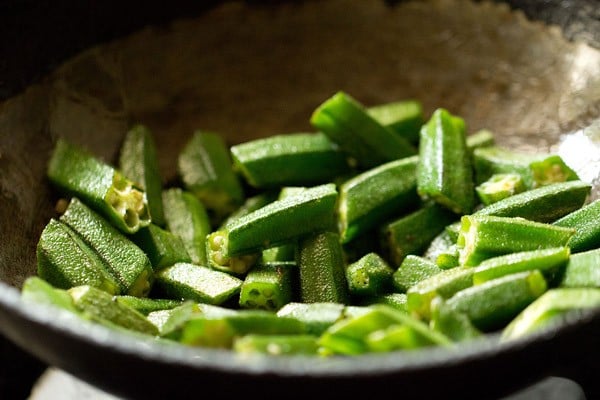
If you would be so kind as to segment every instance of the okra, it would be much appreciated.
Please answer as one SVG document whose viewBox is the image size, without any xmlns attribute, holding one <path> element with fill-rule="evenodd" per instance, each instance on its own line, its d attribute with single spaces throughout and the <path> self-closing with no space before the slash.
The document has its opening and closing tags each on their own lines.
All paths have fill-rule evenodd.
<svg viewBox="0 0 600 400">
<path fill-rule="evenodd" d="M 554 248 L 517 252 L 490 258 L 483 261 L 476 267 L 473 276 L 473 283 L 476 285 L 510 274 L 535 270 L 539 270 L 544 276 L 549 281 L 553 280 L 553 276 L 558 275 L 562 273 L 562 269 L 569 260 L 570 252 L 569 247 L 557 247 Z"/>
<path fill-rule="evenodd" d="M 207 318 L 219 319 L 236 313 L 237 311 L 232 309 L 219 306 L 202 303 L 198 303 L 191 301 L 184 301 L 181 305 L 168 310 L 157 311 L 149 313 L 147 318 L 157 325 L 160 329 L 159 335 L 164 338 L 179 341 L 182 331 L 186 324 L 189 320 L 199 316 Z"/>
<path fill-rule="evenodd" d="M 336 211 L 342 243 L 348 243 L 356 237 L 366 232 L 393 217 L 402 215 L 418 206 L 420 200 L 416 190 L 416 170 L 418 162 L 418 156 L 412 156 L 382 164 L 357 175 L 344 182 L 339 188 L 339 199 Z"/>
<path fill-rule="evenodd" d="M 306 303 L 325 302 L 335 302 L 345 304 L 350 304 L 350 296 L 345 273 L 346 266 L 340 241 L 339 236 L 336 232 L 321 232 L 305 236 L 299 240 L 296 260 L 299 270 L 300 296 L 301 300 Z"/>
<path fill-rule="evenodd" d="M 206 208 L 199 199 L 189 192 L 180 188 L 171 188 L 163 191 L 163 203 L 165 207 L 165 217 L 167 230 L 180 237 L 193 263 L 206 266 L 207 265 L 206 244 L 206 236 L 211 232 L 211 223 Z"/>
<path fill-rule="evenodd" d="M 439 253 L 436 258 L 435 262 L 438 267 L 442 269 L 448 269 L 453 268 L 459 265 L 459 255 L 458 248 L 455 243 L 454 245 L 450 246 L 447 250 Z"/>
<path fill-rule="evenodd" d="M 421 129 L 419 147 L 419 161 L 417 169 L 417 191 L 423 199 L 430 199 L 460 215 L 469 213 L 473 210 L 475 203 L 475 196 L 470 153 L 466 144 L 466 131 L 446 109 L 435 109 L 430 119 Z"/>
<path fill-rule="evenodd" d="M 156 271 L 179 262 L 193 262 L 181 237 L 152 223 L 147 227 L 143 228 L 131 236 L 131 239 L 146 253 L 149 258 L 154 270 Z"/>
<path fill-rule="evenodd" d="M 591 250 L 600 247 L 600 198 L 590 203 L 584 205 L 579 209 L 573 211 L 554 222 L 554 225 L 564 227 L 575 228 L 576 232 L 569 243 L 572 252 L 574 253 Z"/>
<path fill-rule="evenodd" d="M 495 138 L 493 132 L 487 129 L 480 129 L 474 133 L 467 136 L 466 141 L 467 147 L 472 157 L 473 152 L 478 148 L 487 147 L 495 145 Z"/>
<path fill-rule="evenodd" d="M 373 296 L 389 292 L 392 288 L 392 278 L 394 271 L 384 259 L 376 253 L 372 252 L 366 254 L 358 260 L 350 264 L 346 268 L 345 273 L 350 295 L 355 296 Z"/>
<path fill-rule="evenodd" d="M 350 168 L 345 154 L 321 132 L 313 133 L 298 133 L 282 134 L 253 140 L 232 146 L 230 150 L 233 160 L 235 170 L 239 172 L 252 187 L 259 188 L 268 188 L 286 186 L 312 186 L 330 182 L 338 176 L 346 174 Z"/>
<path fill-rule="evenodd" d="M 394 287 L 397 290 L 404 293 L 419 282 L 439 273 L 442 271 L 434 262 L 423 257 L 411 254 L 409 254 L 404 259 L 400 265 L 393 274 L 392 278 Z"/>
<path fill-rule="evenodd" d="M 439 332 L 455 342 L 460 342 L 477 338 L 483 335 L 482 331 L 475 327 L 467 315 L 447 305 L 445 300 L 440 297 L 436 297 L 431 302 L 431 315 L 430 328 L 434 331 Z"/>
<path fill-rule="evenodd" d="M 514 173 L 493 174 L 489 179 L 483 182 L 475 187 L 476 192 L 481 203 L 486 206 L 513 195 L 525 191 L 526 189 L 521 175 Z"/>
<path fill-rule="evenodd" d="M 427 202 L 415 211 L 382 225 L 380 229 L 381 243 L 384 257 L 393 265 L 399 266 L 407 255 L 412 254 L 422 254 L 427 248 L 430 243 L 447 225 L 456 220 L 456 215 L 439 204 L 432 202 Z"/>
<path fill-rule="evenodd" d="M 570 316 L 575 317 L 579 314 L 600 307 L 600 289 L 594 288 L 552 288 L 543 294 L 530 304 L 521 312 L 502 330 L 501 339 L 503 341 L 515 339 L 538 330 L 547 328 L 551 325 L 560 323 Z"/>
<path fill-rule="evenodd" d="M 295 262 L 275 262 L 273 263 L 265 263 L 254 266 L 246 275 L 241 286 L 239 300 L 239 304 L 242 308 L 261 309 L 272 311 L 276 311 L 294 299 L 295 278 L 298 272 Z"/>
<path fill-rule="evenodd" d="M 340 149 L 352 158 L 352 164 L 356 164 L 361 168 L 367 169 L 392 160 L 416 154 L 416 148 L 406 139 L 396 134 L 390 129 L 385 127 L 371 117 L 364 106 L 345 92 L 339 91 L 316 108 L 310 118 L 310 122 L 313 127 L 328 136 L 331 141 L 338 144 Z"/>
<path fill-rule="evenodd" d="M 244 203 L 234 211 L 226 217 L 224 221 L 219 225 L 219 229 L 223 229 L 227 225 L 233 221 L 237 220 L 237 219 L 261 208 L 274 201 L 278 198 L 278 193 L 274 190 L 267 190 L 259 193 L 245 199 Z"/>
<path fill-rule="evenodd" d="M 212 215 L 214 221 L 219 222 L 243 203 L 245 194 L 240 181 L 233 168 L 233 162 L 228 148 L 222 136 L 211 131 L 195 131 L 180 153 L 178 159 L 178 171 L 185 189 L 197 197 Z"/>
<path fill-rule="evenodd" d="M 65 223 L 81 236 L 84 242 L 98 254 L 106 266 L 108 271 L 115 279 L 119 285 L 119 294 L 125 294 L 135 296 L 144 297 L 150 292 L 154 279 L 152 265 L 147 255 L 127 236 L 121 232 L 100 215 L 87 206 L 77 198 L 73 197 L 64 213 L 60 218 L 61 222 Z"/>
<path fill-rule="evenodd" d="M 560 227 L 549 224 L 532 221 L 517 217 L 501 217 L 486 215 L 466 215 L 461 218 L 461 226 L 457 241 L 457 246 L 459 250 L 459 261 L 461 265 L 474 266 L 486 259 L 497 256 L 510 253 L 556 247 L 562 247 L 566 246 L 576 230 Z"/>
<path fill-rule="evenodd" d="M 95 321 L 112 326 L 113 324 L 129 330 L 135 331 L 150 335 L 157 335 L 158 331 L 155 325 L 150 322 L 144 315 L 131 308 L 113 300 L 113 296 L 101 290 L 87 285 L 70 288 L 68 291 L 72 298 L 75 306 L 78 310 L 86 316 Z"/>
<path fill-rule="evenodd" d="M 68 289 L 74 286 L 85 285 L 93 286 L 112 294 L 120 293 L 121 289 L 120 283 L 109 271 L 104 262 L 96 252 L 84 242 L 82 238 L 70 227 L 56 219 L 52 218 L 42 232 L 38 242 L 36 251 L 37 261 L 37 275 L 53 286 L 60 289 Z"/>
<path fill-rule="evenodd" d="M 414 145 L 417 145 L 419 140 L 419 131 L 424 122 L 424 117 L 422 105 L 419 101 L 410 99 L 385 103 L 370 107 L 366 110 L 368 114 L 382 125 L 386 127 L 407 140 Z"/>
<path fill-rule="evenodd" d="M 450 346 L 452 343 L 450 339 L 440 332 L 430 329 L 425 323 L 406 314 L 402 314 L 402 323 L 392 325 L 387 328 L 377 330 L 369 334 L 365 341 L 370 352 L 386 352 L 398 350 L 411 350 L 434 346 Z"/>
<path fill-rule="evenodd" d="M 243 354 L 252 353 L 265 354 L 274 356 L 285 355 L 317 355 L 319 352 L 319 347 L 316 336 L 305 334 L 268 335 L 249 334 L 234 338 L 232 346 L 233 350 L 237 353 Z"/>
<path fill-rule="evenodd" d="M 156 295 L 167 298 L 191 300 L 214 305 L 219 305 L 239 294 L 242 284 L 242 280 L 223 272 L 214 270 L 207 267 L 186 263 L 178 263 L 172 266 L 162 269 L 156 274 L 155 291 Z"/>
<path fill-rule="evenodd" d="M 466 315 L 475 327 L 485 332 L 496 330 L 505 326 L 524 309 L 547 290 L 547 283 L 540 271 L 534 270 L 507 275 L 478 285 L 463 289 L 447 300 L 447 305 L 451 308 Z"/>
<path fill-rule="evenodd" d="M 334 184 L 324 184 L 306 189 L 296 195 L 277 200 L 228 224 L 220 230 L 210 233 L 207 238 L 207 249 L 209 264 L 214 268 L 231 271 L 235 273 L 244 273 L 250 268 L 256 259 L 255 255 L 265 249 L 285 243 L 307 234 L 331 228 L 334 220 L 334 209 L 337 199 L 337 191 Z"/>
<path fill-rule="evenodd" d="M 595 287 L 600 288 L 600 248 L 574 254 L 571 255 L 565 267 L 559 282 L 558 286 L 563 287 Z"/>
<path fill-rule="evenodd" d="M 132 308 L 146 316 L 152 312 L 163 310 L 169 310 L 179 306 L 183 303 L 181 300 L 168 299 L 148 298 L 137 297 L 135 296 L 120 295 L 114 297 L 114 300 L 128 307 Z"/>
<path fill-rule="evenodd" d="M 155 143 L 151 132 L 145 125 L 137 124 L 127 131 L 120 150 L 118 167 L 123 174 L 145 192 L 148 205 L 148 209 L 152 223 L 157 225 L 163 227 L 165 223 L 163 210 L 162 197 L 162 178 L 160 172 Z"/>
<path fill-rule="evenodd" d="M 60 138 L 56 143 L 47 168 L 47 175 L 51 183 L 63 194 L 70 197 L 77 197 L 106 218 L 124 233 L 135 233 L 140 227 L 147 226 L 151 221 L 151 217 L 148 207 L 146 193 L 118 170 L 94 156 L 85 149 Z"/>
<path fill-rule="evenodd" d="M 388 294 L 383 294 L 365 297 L 359 303 L 359 305 L 366 306 L 371 306 L 379 304 L 387 305 L 401 311 L 407 312 L 407 295 L 404 293 L 386 293 Z"/>
<path fill-rule="evenodd" d="M 306 327 L 307 333 L 319 336 L 330 326 L 344 317 L 344 313 L 345 305 L 340 303 L 328 302 L 302 303 L 304 302 L 290 302 L 279 309 L 276 313 L 278 317 L 290 317 L 300 320 Z"/>
<path fill-rule="evenodd" d="M 73 302 L 73 300 L 67 290 L 55 287 L 45 280 L 37 276 L 30 276 L 25 280 L 21 289 L 21 298 L 26 302 L 30 302 L 40 304 L 45 304 L 52 305 L 73 313 L 78 313 Z"/>
</svg>

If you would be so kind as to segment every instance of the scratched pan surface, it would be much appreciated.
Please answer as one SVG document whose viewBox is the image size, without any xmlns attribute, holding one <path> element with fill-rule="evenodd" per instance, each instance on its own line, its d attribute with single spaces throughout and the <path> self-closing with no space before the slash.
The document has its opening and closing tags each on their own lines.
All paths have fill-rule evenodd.
<svg viewBox="0 0 600 400">
<path fill-rule="evenodd" d="M 114 162 L 124 131 L 134 122 L 143 122 L 155 132 L 165 184 L 176 176 L 176 155 L 195 128 L 218 131 L 232 144 L 255 137 L 311 129 L 307 122 L 313 109 L 337 90 L 345 90 L 366 105 L 406 98 L 420 99 L 427 114 L 440 105 L 465 118 L 471 132 L 484 127 L 494 131 L 500 144 L 528 151 L 556 151 L 594 187 L 593 196 L 597 198 L 600 163 L 600 25 L 595 1 L 553 2 L 512 1 L 528 13 L 500 3 L 451 0 L 396 2 L 330 0 L 297 2 L 216 2 L 210 7 L 155 25 L 140 25 L 138 29 L 70 53 L 68 57 L 39 66 L 40 75 L 33 80 L 31 74 L 0 103 L 0 332 L 43 362 L 54 365 L 109 392 L 129 398 L 189 397 L 209 393 L 212 398 L 228 398 L 252 394 L 313 396 L 323 394 L 336 398 L 341 392 L 372 396 L 495 398 L 548 375 L 570 376 L 586 385 L 594 385 L 592 368 L 600 354 L 600 313 L 589 313 L 565 322 L 561 327 L 510 343 L 498 344 L 494 336 L 450 350 L 438 349 L 340 359 L 240 357 L 225 351 L 159 344 L 83 323 L 57 310 L 26 306 L 19 300 L 19 288 L 26 277 L 35 273 L 35 247 L 41 231 L 53 212 L 54 197 L 44 177 L 47 158 L 57 136 L 65 136 L 87 147 L 109 162 Z"/>
</svg>

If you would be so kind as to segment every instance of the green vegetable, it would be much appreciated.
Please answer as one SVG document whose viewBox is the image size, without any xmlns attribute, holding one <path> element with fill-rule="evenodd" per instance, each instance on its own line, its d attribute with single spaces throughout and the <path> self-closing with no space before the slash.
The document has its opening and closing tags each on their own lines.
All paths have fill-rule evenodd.
<svg viewBox="0 0 600 400">
<path fill-rule="evenodd" d="M 370 306 L 380 304 L 382 304 L 390 306 L 401 311 L 407 312 L 407 295 L 404 293 L 386 293 L 388 294 L 383 294 L 368 296 L 362 299 L 358 304 L 365 306 Z"/>
<path fill-rule="evenodd" d="M 476 186 L 475 189 L 479 199 L 483 205 L 489 205 L 503 199 L 526 190 L 522 177 L 518 174 L 514 173 L 503 173 L 501 174 L 494 174 L 487 180 Z"/>
<path fill-rule="evenodd" d="M 554 225 L 564 227 L 577 229 L 569 244 L 573 253 L 591 250 L 600 247 L 600 199 L 596 200 L 578 209 L 573 211 L 554 222 Z"/>
<path fill-rule="evenodd" d="M 38 276 L 30 276 L 25 280 L 21 289 L 21 297 L 25 302 L 29 302 L 41 304 L 46 304 L 55 306 L 73 313 L 78 313 L 72 299 L 67 290 L 57 288 Z"/>
<path fill-rule="evenodd" d="M 65 195 L 78 198 L 106 218 L 124 233 L 134 233 L 141 227 L 146 226 L 151 222 L 151 218 L 145 192 L 119 171 L 82 148 L 60 138 L 55 145 L 47 169 L 47 175 L 50 181 L 59 191 Z"/>
<path fill-rule="evenodd" d="M 481 337 L 484 333 L 474 326 L 470 319 L 465 313 L 447 305 L 446 300 L 440 297 L 435 297 L 431 302 L 431 315 L 430 328 L 434 331 L 439 332 L 455 342 L 460 342 Z"/>
<path fill-rule="evenodd" d="M 148 256 L 155 271 L 165 267 L 170 266 L 178 262 L 191 262 L 192 260 L 181 237 L 152 223 L 147 227 L 141 229 L 130 237 Z"/>
<path fill-rule="evenodd" d="M 183 303 L 181 300 L 136 297 L 136 296 L 119 295 L 114 297 L 114 300 L 128 307 L 132 308 L 146 316 L 152 312 L 163 310 L 169 310 L 179 306 Z"/>
<path fill-rule="evenodd" d="M 423 257 L 411 254 L 409 254 L 404 259 L 398 268 L 392 275 L 394 288 L 401 292 L 405 292 L 418 283 L 442 271 L 435 263 Z"/>
<path fill-rule="evenodd" d="M 282 317 L 291 317 L 300 320 L 306 327 L 307 332 L 314 335 L 320 335 L 330 326 L 344 317 L 345 304 L 330 302 L 316 302 L 312 303 L 294 302 L 289 302 L 277 311 L 277 316 Z"/>
<path fill-rule="evenodd" d="M 574 254 L 571 255 L 565 267 L 558 286 L 563 287 L 595 287 L 600 288 L 600 248 Z"/>
<path fill-rule="evenodd" d="M 272 311 L 276 311 L 289 302 L 294 298 L 294 279 L 298 272 L 295 262 L 275 262 L 258 265 L 251 269 L 246 275 L 241 286 L 239 301 L 240 306 L 244 308 L 261 309 Z"/>
<path fill-rule="evenodd" d="M 418 100 L 409 100 L 395 101 L 374 106 L 367 109 L 367 113 L 379 123 L 407 140 L 414 145 L 417 145 L 419 140 L 419 131 L 424 122 L 424 117 L 422 105 Z"/>
<path fill-rule="evenodd" d="M 273 356 L 286 355 L 295 355 L 299 354 L 306 355 L 317 355 L 319 348 L 316 336 L 305 334 L 267 335 L 248 334 L 246 335 L 234 338 L 232 347 L 235 352 L 243 354 L 250 353 L 268 354 Z"/>
<path fill-rule="evenodd" d="M 347 281 L 350 294 L 356 296 L 371 296 L 383 294 L 392 290 L 392 278 L 394 271 L 384 259 L 376 253 L 371 252 L 365 255 L 355 262 L 348 265 L 345 271 Z"/>
</svg>

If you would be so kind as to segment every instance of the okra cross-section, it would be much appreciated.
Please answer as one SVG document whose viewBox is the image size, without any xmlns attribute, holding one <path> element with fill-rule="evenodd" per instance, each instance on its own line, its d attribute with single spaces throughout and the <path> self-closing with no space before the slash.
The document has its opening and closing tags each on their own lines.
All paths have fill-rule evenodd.
<svg viewBox="0 0 600 400">
<path fill-rule="evenodd" d="M 334 210 L 337 199 L 337 191 L 334 184 L 325 184 L 305 189 L 294 195 L 273 202 L 230 223 L 221 229 L 209 234 L 207 238 L 207 253 L 209 265 L 218 268 L 230 269 L 234 272 L 243 273 L 249 266 L 243 267 L 248 262 L 243 257 L 289 241 L 293 239 L 313 232 L 332 228 L 334 220 Z"/>
<path fill-rule="evenodd" d="M 141 227 L 147 226 L 151 222 L 151 218 L 145 191 L 139 188 L 118 170 L 95 157 L 87 151 L 63 139 L 58 139 L 50 159 L 47 170 L 47 175 L 53 185 L 65 195 L 77 197 L 98 212 L 102 214 L 124 233 L 134 233 Z"/>
</svg>

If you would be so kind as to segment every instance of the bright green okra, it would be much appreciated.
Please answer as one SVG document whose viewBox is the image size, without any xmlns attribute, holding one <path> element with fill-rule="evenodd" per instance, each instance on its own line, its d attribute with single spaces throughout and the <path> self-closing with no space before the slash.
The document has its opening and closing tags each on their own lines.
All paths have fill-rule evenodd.
<svg viewBox="0 0 600 400">
<path fill-rule="evenodd" d="M 414 100 L 402 100 L 377 105 L 368 108 L 367 113 L 382 125 L 404 138 L 414 145 L 417 145 L 419 140 L 419 131 L 424 122 L 424 116 L 422 104 L 418 101 Z"/>
<path fill-rule="evenodd" d="M 256 254 L 267 248 L 287 243 L 301 236 L 326 229 L 331 229 L 334 222 L 334 210 L 338 195 L 334 184 L 324 184 L 306 189 L 295 195 L 274 201 L 259 209 L 233 221 L 221 229 L 209 234 L 207 238 L 207 246 L 208 262 L 211 267 L 235 273 L 244 273 L 251 267 L 256 258 Z"/>
<path fill-rule="evenodd" d="M 163 227 L 165 222 L 164 217 L 162 199 L 162 178 L 160 172 L 155 143 L 151 132 L 146 126 L 139 124 L 132 127 L 126 134 L 120 150 L 119 159 L 119 168 L 126 177 L 137 184 L 146 194 L 149 211 L 152 223 L 157 225 Z"/>
<path fill-rule="evenodd" d="M 573 253 L 588 251 L 600 247 L 600 198 L 590 203 L 584 205 L 579 209 L 575 210 L 555 221 L 553 225 L 564 227 L 575 228 L 576 231 L 569 244 L 570 248 Z"/>
<path fill-rule="evenodd" d="M 421 129 L 419 147 L 419 161 L 417 171 L 417 191 L 422 198 L 432 200 L 460 215 L 469 213 L 473 210 L 475 203 L 475 195 L 470 153 L 466 143 L 466 133 L 462 123 L 457 122 L 456 117 L 452 115 L 445 109 L 436 109 L 430 119 Z"/>
<path fill-rule="evenodd" d="M 350 169 L 345 154 L 321 132 L 313 133 L 300 133 L 282 134 L 253 140 L 232 146 L 230 150 L 233 158 L 234 167 L 246 180 L 252 186 L 258 188 L 268 188 L 286 186 L 312 186 L 333 181 L 337 177 L 348 173 Z"/>
<path fill-rule="evenodd" d="M 405 292 L 418 283 L 442 271 L 434 262 L 423 257 L 412 254 L 408 254 L 404 259 L 392 276 L 394 288 L 403 293 Z"/>
<path fill-rule="evenodd" d="M 157 271 L 165 267 L 170 266 L 178 262 L 191 262 L 192 260 L 181 237 L 152 223 L 147 227 L 143 228 L 131 236 L 131 239 L 146 253 L 150 260 L 155 271 Z"/>
<path fill-rule="evenodd" d="M 237 353 L 243 354 L 252 353 L 265 354 L 273 356 L 286 355 L 315 355 L 319 354 L 318 338 L 314 335 L 304 334 L 261 335 L 257 334 L 248 334 L 235 338 L 231 348 Z"/>
<path fill-rule="evenodd" d="M 233 162 L 228 148 L 222 136 L 216 133 L 207 131 L 195 131 L 180 153 L 178 159 L 178 171 L 186 190 L 195 195 L 212 215 L 213 220 L 220 222 L 226 216 L 238 208 L 244 201 L 245 194 L 240 181 L 233 168 Z"/>
<path fill-rule="evenodd" d="M 55 287 L 45 280 L 38 276 L 29 276 L 24 282 L 21 291 L 21 299 L 26 302 L 30 302 L 40 304 L 52 305 L 73 313 L 78 313 L 78 311 L 75 307 L 73 300 L 67 290 Z"/>
<path fill-rule="evenodd" d="M 319 336 L 330 326 L 344 317 L 345 304 L 333 302 L 316 302 L 312 303 L 296 302 L 289 302 L 277 311 L 277 316 L 282 317 L 290 317 L 300 320 L 306 327 L 307 333 Z"/>
<path fill-rule="evenodd" d="M 345 92 L 340 91 L 317 107 L 311 116 L 310 121 L 313 127 L 327 135 L 331 141 L 338 144 L 341 150 L 351 157 L 354 163 L 363 168 L 370 168 L 386 162 L 416 154 L 416 149 L 409 141 L 382 125 L 369 115 L 365 107 Z"/>
<path fill-rule="evenodd" d="M 298 273 L 298 269 L 295 262 L 271 262 L 257 265 L 247 272 L 240 289 L 239 304 L 242 308 L 257 309 L 262 309 L 270 311 L 277 311 L 286 304 L 292 301 L 294 297 L 295 279 Z"/>
<path fill-rule="evenodd" d="M 558 286 L 563 287 L 593 287 L 600 288 L 600 248 L 572 254 L 569 259 L 565 267 L 559 282 Z"/>
<path fill-rule="evenodd" d="M 162 310 L 170 310 L 181 305 L 183 302 L 182 300 L 141 297 L 123 295 L 114 296 L 115 301 L 121 304 L 134 309 L 142 314 L 147 316 L 150 313 Z"/>
<path fill-rule="evenodd" d="M 518 174 L 514 173 L 503 173 L 501 174 L 495 174 L 485 181 L 475 187 L 476 192 L 481 203 L 486 206 L 508 197 L 522 192 L 526 190 L 522 177 Z"/>
<path fill-rule="evenodd" d="M 47 168 L 47 175 L 50 181 L 59 191 L 65 195 L 79 198 L 98 213 L 100 213 L 124 233 L 134 233 L 141 227 L 146 226 L 151 222 L 146 193 L 121 172 L 93 155 L 86 150 L 61 138 L 56 143 Z"/>
<path fill-rule="evenodd" d="M 482 331 L 475 327 L 467 315 L 463 312 L 457 310 L 447 304 L 446 300 L 440 297 L 435 297 L 431 302 L 431 313 L 430 328 L 434 331 L 439 332 L 455 342 L 460 342 L 477 338 L 483 335 Z"/>
<path fill-rule="evenodd" d="M 358 260 L 348 265 L 345 272 L 350 294 L 354 296 L 373 296 L 383 294 L 391 291 L 392 287 L 392 278 L 394 271 L 384 259 L 376 253 L 372 252 L 366 254 Z"/>
</svg>

